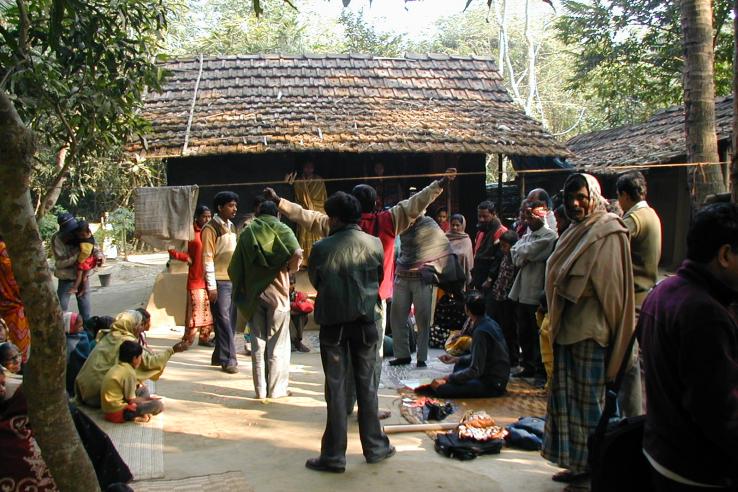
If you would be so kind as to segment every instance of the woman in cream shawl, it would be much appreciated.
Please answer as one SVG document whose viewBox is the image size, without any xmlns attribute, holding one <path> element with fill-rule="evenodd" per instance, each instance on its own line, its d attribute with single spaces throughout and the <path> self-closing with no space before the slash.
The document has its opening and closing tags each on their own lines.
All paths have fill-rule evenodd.
<svg viewBox="0 0 738 492">
<path fill-rule="evenodd" d="M 605 211 L 606 202 L 596 179 L 588 174 L 573 174 L 564 183 L 565 213 L 572 223 L 562 234 L 547 264 L 545 289 L 549 309 L 551 337 L 554 349 L 554 368 L 548 403 L 542 456 L 566 469 L 553 477 L 556 481 L 572 483 L 571 490 L 576 490 L 577 483 L 587 477 L 587 438 L 593 431 L 602 413 L 606 383 L 614 381 L 634 329 L 634 291 L 628 230 L 619 217 Z"/>
<path fill-rule="evenodd" d="M 118 363 L 118 354 L 120 345 L 125 341 L 138 342 L 138 337 L 144 325 L 142 313 L 134 310 L 130 310 L 122 313 L 117 316 L 109 331 L 99 331 L 97 339 L 97 343 L 79 373 L 75 381 L 75 393 L 78 401 L 93 407 L 100 407 L 100 391 L 102 380 L 109 369 Z M 162 373 L 168 361 L 173 354 L 187 349 L 187 342 L 180 342 L 158 354 L 143 350 L 143 357 L 141 365 L 135 370 L 139 384 L 147 379 L 157 380 Z"/>
<path fill-rule="evenodd" d="M 459 263 L 464 271 L 467 285 L 471 284 L 471 271 L 474 259 L 473 246 L 469 235 L 465 232 L 466 224 L 465 217 L 461 214 L 453 214 L 449 220 L 450 226 L 450 230 L 446 232 L 446 236 L 449 240 L 452 250 L 457 256 Z"/>
</svg>

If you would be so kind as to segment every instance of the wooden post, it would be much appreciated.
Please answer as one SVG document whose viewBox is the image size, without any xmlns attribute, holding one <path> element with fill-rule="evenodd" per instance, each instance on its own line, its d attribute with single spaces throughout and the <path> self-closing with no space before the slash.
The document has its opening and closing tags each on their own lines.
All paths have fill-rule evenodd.
<svg viewBox="0 0 738 492">
<path fill-rule="evenodd" d="M 732 199 L 734 203 L 738 203 L 738 0 L 734 1 L 734 31 L 733 84 L 733 127 L 731 143 L 732 144 L 731 155 L 731 183 Z"/>
<path fill-rule="evenodd" d="M 497 212 L 498 216 L 502 217 L 503 201 L 503 155 L 498 153 L 498 168 L 497 177 L 498 181 Z"/>
<path fill-rule="evenodd" d="M 521 173 L 519 174 L 520 178 L 520 199 L 521 201 L 526 198 L 526 196 L 525 173 Z"/>
</svg>

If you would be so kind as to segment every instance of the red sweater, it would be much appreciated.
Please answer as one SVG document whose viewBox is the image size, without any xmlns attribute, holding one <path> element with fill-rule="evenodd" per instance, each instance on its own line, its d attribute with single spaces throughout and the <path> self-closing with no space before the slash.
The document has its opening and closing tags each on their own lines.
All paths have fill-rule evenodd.
<svg viewBox="0 0 738 492">
<path fill-rule="evenodd" d="M 185 262 L 191 261 L 188 273 L 187 290 L 206 289 L 206 282 L 204 276 L 204 270 L 202 258 L 202 252 L 203 248 L 202 244 L 201 235 L 202 228 L 194 224 L 195 235 L 193 240 L 188 242 L 188 253 L 170 250 L 170 258 Z"/>
<path fill-rule="evenodd" d="M 359 224 L 360 228 L 366 233 L 379 238 L 382 244 L 384 252 L 384 276 L 379 288 L 379 295 L 382 301 L 392 297 L 395 265 L 394 251 L 395 245 L 395 227 L 392 215 L 388 210 L 372 213 L 363 213 Z"/>
</svg>

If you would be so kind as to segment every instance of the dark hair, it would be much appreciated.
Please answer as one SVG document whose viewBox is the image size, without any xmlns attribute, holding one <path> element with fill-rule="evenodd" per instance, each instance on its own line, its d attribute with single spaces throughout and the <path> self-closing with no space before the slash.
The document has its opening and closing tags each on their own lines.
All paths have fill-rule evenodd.
<svg viewBox="0 0 738 492">
<path fill-rule="evenodd" d="M 545 206 L 550 210 L 553 208 L 553 203 L 548 193 L 544 189 L 540 188 L 535 189 L 530 191 L 528 195 L 529 198 L 538 200 L 544 202 Z"/>
<path fill-rule="evenodd" d="M 109 329 L 114 322 L 114 318 L 110 316 L 93 316 L 84 321 L 84 328 L 95 336 L 100 330 Z"/>
<path fill-rule="evenodd" d="M 147 321 L 150 320 L 151 316 L 149 312 L 144 308 L 137 308 L 134 310 L 138 312 L 142 315 L 143 321 Z"/>
<path fill-rule="evenodd" d="M 738 205 L 731 203 L 715 203 L 702 208 L 696 215 L 693 223 L 687 235 L 687 258 L 700 263 L 708 263 L 715 257 L 722 246 L 728 244 L 734 251 L 738 251 Z"/>
<path fill-rule="evenodd" d="M 369 213 L 373 212 L 376 206 L 377 195 L 376 191 L 372 186 L 365 184 L 359 184 L 352 189 L 351 193 L 358 201 L 361 207 L 361 213 Z"/>
<path fill-rule="evenodd" d="M 342 191 L 338 191 L 329 197 L 324 204 L 326 214 L 330 217 L 336 218 L 346 224 L 357 224 L 361 217 L 361 206 L 357 198 Z"/>
<path fill-rule="evenodd" d="M 78 231 L 91 232 L 90 227 L 88 222 L 83 220 L 81 220 L 77 222 L 78 225 L 76 231 Z"/>
<path fill-rule="evenodd" d="M 144 352 L 142 347 L 138 342 L 127 340 L 122 342 L 119 348 L 119 356 L 118 358 L 120 362 L 131 363 L 135 357 L 139 356 Z"/>
<path fill-rule="evenodd" d="M 448 215 L 448 209 L 445 207 L 440 207 L 435 211 L 434 216 L 436 216 L 442 212 L 446 212 Z"/>
<path fill-rule="evenodd" d="M 194 218 L 198 218 L 203 214 L 206 212 L 210 212 L 210 209 L 205 205 L 201 204 L 196 207 L 194 215 Z"/>
<path fill-rule="evenodd" d="M 216 194 L 213 200 L 213 209 L 217 212 L 221 206 L 223 206 L 230 202 L 234 201 L 238 204 L 239 200 L 239 196 L 235 193 L 230 191 L 221 191 Z"/>
<path fill-rule="evenodd" d="M 14 351 L 19 352 L 18 348 L 14 344 L 10 342 L 4 342 L 0 344 L 0 365 L 5 365 L 6 362 L 10 360 L 11 355 Z"/>
<path fill-rule="evenodd" d="M 485 301 L 484 297 L 482 293 L 476 290 L 471 290 L 465 294 L 464 303 L 467 308 L 472 315 L 477 316 L 481 316 L 485 314 Z"/>
<path fill-rule="evenodd" d="M 546 202 L 536 198 L 529 198 L 525 200 L 524 200 L 522 204 L 522 208 L 526 208 L 531 209 L 541 207 L 546 207 Z"/>
<path fill-rule="evenodd" d="M 278 207 L 276 203 L 270 200 L 264 200 L 259 206 L 257 215 L 268 215 L 276 217 L 278 216 Z"/>
<path fill-rule="evenodd" d="M 463 225 L 465 222 L 465 218 L 462 214 L 458 213 L 453 213 L 449 219 L 449 223 L 453 221 L 458 221 L 462 223 Z"/>
<path fill-rule="evenodd" d="M 515 230 L 511 229 L 509 229 L 504 233 L 500 236 L 499 240 L 504 242 L 512 246 L 517 242 L 519 238 L 518 235 Z"/>
<path fill-rule="evenodd" d="M 618 193 L 626 193 L 630 198 L 632 200 L 637 202 L 645 199 L 647 192 L 647 186 L 645 178 L 641 172 L 637 171 L 632 171 L 623 174 L 618 177 L 616 184 L 616 189 Z"/>
<path fill-rule="evenodd" d="M 578 191 L 583 188 L 589 189 L 588 183 L 585 177 L 581 174 L 573 174 L 568 177 L 565 182 L 563 192 L 565 202 L 567 193 Z"/>
<path fill-rule="evenodd" d="M 484 209 L 489 211 L 492 214 L 496 214 L 496 209 L 495 205 L 492 201 L 486 200 L 478 204 L 477 209 L 480 210 Z"/>
</svg>

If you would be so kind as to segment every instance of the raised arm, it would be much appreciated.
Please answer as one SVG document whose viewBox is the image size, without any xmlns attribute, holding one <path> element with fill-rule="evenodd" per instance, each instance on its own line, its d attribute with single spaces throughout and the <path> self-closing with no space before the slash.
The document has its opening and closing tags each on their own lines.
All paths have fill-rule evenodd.
<svg viewBox="0 0 738 492">
<path fill-rule="evenodd" d="M 446 175 L 440 179 L 433 182 L 425 188 L 410 198 L 400 202 L 389 210 L 392 215 L 396 235 L 405 231 L 422 212 L 442 194 L 445 184 L 454 180 L 457 172 L 455 168 L 450 168 L 446 170 Z"/>
<path fill-rule="evenodd" d="M 278 206 L 279 211 L 289 220 L 306 229 L 312 234 L 324 237 L 328 235 L 330 231 L 328 216 L 324 213 L 306 209 L 297 204 L 278 196 L 272 188 L 265 188 L 264 194 L 267 199 L 275 202 Z"/>
</svg>

